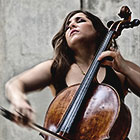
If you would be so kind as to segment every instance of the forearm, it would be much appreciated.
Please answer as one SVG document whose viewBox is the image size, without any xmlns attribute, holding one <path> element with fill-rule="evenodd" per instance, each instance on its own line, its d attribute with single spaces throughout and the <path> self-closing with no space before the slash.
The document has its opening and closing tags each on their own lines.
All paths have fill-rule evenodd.
<svg viewBox="0 0 140 140">
<path fill-rule="evenodd" d="M 140 72 L 135 69 L 131 67 L 127 67 L 129 68 L 123 73 L 125 74 L 128 86 L 132 91 L 133 93 L 140 97 Z"/>
<path fill-rule="evenodd" d="M 23 126 L 28 126 L 28 121 L 24 122 L 21 118 L 21 113 L 24 117 L 25 115 L 30 121 L 34 121 L 34 112 L 29 102 L 26 97 L 26 93 L 24 91 L 24 85 L 18 78 L 18 80 L 14 78 L 15 79 L 13 79 L 6 83 L 5 87 L 6 91 L 6 96 L 8 100 L 10 103 L 10 107 L 11 111 L 15 114 L 15 118 L 14 122 L 22 126 L 25 125 Z"/>
<path fill-rule="evenodd" d="M 15 102 L 20 102 L 22 100 L 26 100 L 26 96 L 24 91 L 24 87 L 23 83 L 19 80 L 15 80 L 17 79 L 15 78 L 11 80 L 6 83 L 5 88 L 5 94 L 7 99 L 13 104 L 15 104 Z"/>
</svg>

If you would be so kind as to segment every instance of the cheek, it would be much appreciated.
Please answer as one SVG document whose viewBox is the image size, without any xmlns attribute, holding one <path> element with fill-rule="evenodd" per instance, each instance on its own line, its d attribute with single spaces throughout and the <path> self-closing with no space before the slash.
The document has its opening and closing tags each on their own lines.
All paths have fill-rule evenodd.
<svg viewBox="0 0 140 140">
<path fill-rule="evenodd" d="M 96 31 L 93 27 L 94 26 L 87 26 L 83 27 L 83 33 L 84 33 L 88 35 L 93 35 L 97 32 Z"/>
<path fill-rule="evenodd" d="M 82 29 L 80 29 L 81 33 L 85 36 L 90 36 L 95 35 L 96 31 L 92 25 L 90 24 L 83 24 L 83 26 L 82 24 L 80 28 Z"/>
<path fill-rule="evenodd" d="M 69 43 L 69 38 L 67 33 L 66 32 L 65 37 L 67 44 L 69 44 L 68 41 Z"/>
</svg>

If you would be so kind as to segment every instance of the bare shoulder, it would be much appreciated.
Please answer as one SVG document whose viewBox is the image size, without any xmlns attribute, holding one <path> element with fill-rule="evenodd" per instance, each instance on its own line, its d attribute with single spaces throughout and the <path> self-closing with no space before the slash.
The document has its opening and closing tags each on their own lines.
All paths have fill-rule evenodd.
<svg viewBox="0 0 140 140">
<path fill-rule="evenodd" d="M 35 70 L 45 70 L 46 72 L 46 70 L 50 71 L 51 65 L 52 67 L 53 60 L 49 60 L 45 61 L 39 64 L 32 68 Z"/>
<path fill-rule="evenodd" d="M 31 74 L 32 75 L 36 78 L 44 80 L 50 81 L 51 77 L 51 68 L 53 61 L 54 60 L 48 60 L 46 61 L 45 61 L 35 66 L 28 71 L 27 70 L 27 74 Z"/>
<path fill-rule="evenodd" d="M 53 61 L 54 60 L 49 60 L 45 61 L 37 65 L 15 77 L 14 78 L 15 83 L 16 81 L 22 83 L 22 86 L 23 84 L 26 88 L 27 93 L 29 91 L 31 91 L 45 87 L 50 85 L 52 75 L 51 77 L 51 68 Z"/>
</svg>

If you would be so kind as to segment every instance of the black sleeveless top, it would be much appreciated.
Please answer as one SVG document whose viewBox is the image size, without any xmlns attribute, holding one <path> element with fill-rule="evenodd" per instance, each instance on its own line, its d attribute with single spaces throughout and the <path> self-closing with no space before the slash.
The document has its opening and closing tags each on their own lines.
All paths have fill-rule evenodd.
<svg viewBox="0 0 140 140">
<path fill-rule="evenodd" d="M 120 97 L 120 99 L 123 99 L 124 101 L 124 97 L 126 96 L 124 96 L 122 88 L 120 79 L 119 78 L 111 67 L 107 66 L 106 67 L 106 75 L 103 81 L 101 82 L 104 83 L 105 83 L 111 86 L 115 89 L 116 89 L 116 90 L 118 93 Z"/>
<path fill-rule="evenodd" d="M 103 81 L 101 82 L 107 84 L 111 86 L 115 89 L 116 89 L 116 90 L 118 93 L 120 97 L 120 99 L 124 100 L 124 96 L 120 80 L 112 68 L 108 66 L 105 66 L 106 70 L 106 75 Z M 54 86 L 56 90 L 56 95 L 62 90 L 67 87 L 68 87 L 66 83 L 65 79 L 60 79 L 58 83 L 53 83 Z"/>
</svg>

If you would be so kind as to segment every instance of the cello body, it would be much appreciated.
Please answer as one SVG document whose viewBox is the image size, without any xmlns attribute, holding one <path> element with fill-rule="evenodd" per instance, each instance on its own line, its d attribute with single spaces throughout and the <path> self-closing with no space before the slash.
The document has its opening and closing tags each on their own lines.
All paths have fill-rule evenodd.
<svg viewBox="0 0 140 140">
<path fill-rule="evenodd" d="M 129 132 L 129 131 L 131 124 L 131 116 L 129 110 L 120 99 L 118 93 L 113 88 L 108 85 L 104 84 L 92 84 L 95 86 L 92 86 L 88 92 L 88 96 L 87 96 L 82 104 L 74 122 L 69 134 L 61 132 L 59 134 L 70 140 L 103 140 L 107 139 L 112 140 L 125 140 Z M 44 127 L 56 133 L 61 120 L 62 119 L 76 92 L 79 87 L 79 85 L 75 85 L 70 87 L 69 87 L 64 90 L 52 101 L 46 114 L 45 120 Z M 56 140 L 56 139 L 49 136 L 45 136 L 45 140 Z"/>
</svg>

